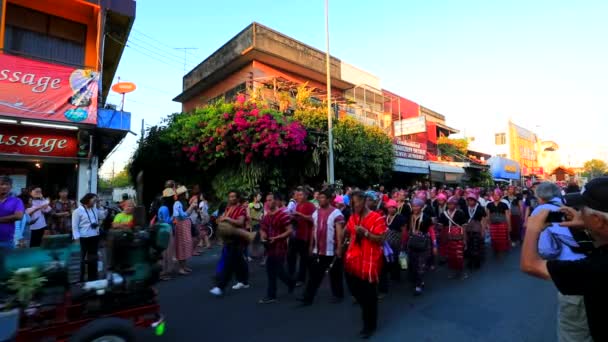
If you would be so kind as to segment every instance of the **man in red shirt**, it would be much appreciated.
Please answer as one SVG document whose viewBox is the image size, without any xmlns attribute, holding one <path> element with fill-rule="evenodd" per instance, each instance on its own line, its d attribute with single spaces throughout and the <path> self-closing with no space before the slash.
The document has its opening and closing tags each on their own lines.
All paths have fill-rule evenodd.
<svg viewBox="0 0 608 342">
<path fill-rule="evenodd" d="M 268 304 L 276 302 L 277 292 L 277 278 L 281 279 L 288 287 L 289 293 L 292 293 L 295 286 L 295 281 L 289 277 L 285 270 L 284 265 L 287 254 L 287 240 L 293 231 L 290 217 L 285 211 L 280 209 L 281 194 L 267 194 L 266 203 L 269 204 L 268 211 L 260 223 L 260 232 L 263 241 L 266 241 L 266 251 L 267 257 L 266 264 L 266 268 L 268 279 L 268 287 L 267 296 L 258 302 L 261 304 Z"/>
<path fill-rule="evenodd" d="M 293 217 L 295 228 L 295 236 L 290 239 L 289 245 L 289 249 L 287 258 L 289 275 L 297 280 L 297 286 L 301 286 L 306 280 L 307 264 L 309 256 L 309 244 L 312 236 L 313 222 L 312 216 L 316 209 L 315 205 L 308 201 L 308 194 L 303 188 L 298 188 L 295 194 L 297 205 Z M 297 275 L 296 274 L 296 264 L 299 258 L 299 265 Z"/>
<path fill-rule="evenodd" d="M 340 210 L 330 205 L 332 194 L 330 191 L 321 191 L 318 197 L 319 203 L 319 207 L 313 215 L 314 224 L 313 235 L 310 244 L 310 252 L 312 256 L 309 263 L 309 279 L 302 299 L 303 305 L 311 305 L 319 287 L 327 270 L 329 270 L 330 282 L 333 296 L 336 302 L 340 302 L 344 296 L 343 282 L 342 249 L 344 221 L 344 216 Z"/>
</svg>

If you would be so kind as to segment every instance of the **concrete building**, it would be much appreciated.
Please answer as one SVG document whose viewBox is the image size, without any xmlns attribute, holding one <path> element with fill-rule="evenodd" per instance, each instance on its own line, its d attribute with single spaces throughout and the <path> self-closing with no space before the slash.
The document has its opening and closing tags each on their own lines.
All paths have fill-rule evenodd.
<svg viewBox="0 0 608 342">
<path fill-rule="evenodd" d="M 67 187 L 72 197 L 79 198 L 88 192 L 97 192 L 97 171 L 99 166 L 114 147 L 124 138 L 130 127 L 130 114 L 103 108 L 135 17 L 135 1 L 56 0 L 50 1 L 26 0 L 0 0 L 0 173 L 13 177 L 15 192 L 32 185 L 40 185 L 47 196 L 55 197 L 60 188 Z"/>
</svg>

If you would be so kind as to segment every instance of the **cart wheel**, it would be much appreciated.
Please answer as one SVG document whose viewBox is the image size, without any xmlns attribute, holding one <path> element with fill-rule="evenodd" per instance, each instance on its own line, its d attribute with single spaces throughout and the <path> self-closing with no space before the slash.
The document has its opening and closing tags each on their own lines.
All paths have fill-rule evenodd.
<svg viewBox="0 0 608 342">
<path fill-rule="evenodd" d="M 103 319 L 95 320 L 86 325 L 75 333 L 69 340 L 71 342 L 135 342 L 135 330 L 132 322 L 123 319 L 115 318 L 105 318 Z"/>
</svg>

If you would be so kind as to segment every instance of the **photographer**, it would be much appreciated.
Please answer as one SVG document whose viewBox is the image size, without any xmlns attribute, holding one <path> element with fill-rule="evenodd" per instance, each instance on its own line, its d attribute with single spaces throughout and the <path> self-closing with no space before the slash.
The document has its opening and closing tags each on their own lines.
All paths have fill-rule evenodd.
<svg viewBox="0 0 608 342">
<path fill-rule="evenodd" d="M 84 282 L 85 266 L 86 264 L 87 281 L 93 281 L 98 279 L 98 271 L 97 267 L 99 243 L 99 216 L 96 207 L 97 199 L 97 195 L 92 193 L 87 193 L 80 201 L 81 205 L 72 213 L 72 231 L 73 239 L 80 242 L 81 254 L 81 264 L 80 281 Z"/>
<path fill-rule="evenodd" d="M 583 296 L 584 300 L 590 334 L 594 341 L 608 341 L 608 325 L 604 324 L 605 309 L 608 305 L 608 258 L 608 177 L 600 177 L 589 182 L 580 194 L 568 198 L 568 204 L 582 209 L 578 212 L 571 208 L 564 207 L 560 210 L 565 213 L 567 220 L 559 225 L 566 227 L 586 227 L 590 234 L 594 238 L 596 247 L 586 258 L 573 261 L 555 260 L 546 261 L 542 259 L 538 251 L 539 237 L 546 226 L 550 211 L 544 210 L 529 218 L 521 259 L 521 270 L 531 275 L 547 280 L 551 279 L 562 294 Z"/>
<path fill-rule="evenodd" d="M 577 241 L 569 229 L 559 224 L 562 220 L 563 215 L 560 211 L 563 204 L 560 188 L 556 184 L 549 182 L 543 182 L 538 185 L 536 190 L 539 206 L 532 212 L 531 217 L 535 216 L 545 209 L 550 211 L 546 222 L 551 224 L 540 234 L 538 248 L 539 253 L 543 259 L 548 260 L 575 261 L 585 258 L 587 253 L 591 252 L 593 248 L 584 249 Z M 577 295 L 571 296 L 565 295 L 558 291 L 558 341 L 563 342 L 573 341 L 582 342 L 591 342 L 583 297 Z"/>
</svg>

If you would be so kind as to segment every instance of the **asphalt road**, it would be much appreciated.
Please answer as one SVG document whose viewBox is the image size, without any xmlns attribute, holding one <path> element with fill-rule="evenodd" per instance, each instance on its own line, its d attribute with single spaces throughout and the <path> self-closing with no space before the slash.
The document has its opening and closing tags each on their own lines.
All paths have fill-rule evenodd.
<svg viewBox="0 0 608 342">
<path fill-rule="evenodd" d="M 508 342 L 526 341 L 535 342 L 556 342 L 556 291 L 551 283 L 531 278 L 519 271 L 519 248 L 500 261 L 490 257 L 482 269 L 465 280 L 449 280 L 445 269 L 441 268 L 427 275 L 426 290 L 422 297 L 414 297 L 407 282 L 392 285 L 389 294 L 379 305 L 379 329 L 372 341 L 473 342 L 477 341 Z M 313 307 L 298 308 L 294 295 L 287 295 L 287 289 L 279 283 L 279 303 L 261 306 L 256 302 L 264 296 L 266 288 L 265 270 L 256 262 L 250 263 L 251 289 L 229 292 L 222 298 L 215 298 L 208 294 L 219 250 L 211 250 L 205 255 L 192 258 L 191 265 L 194 270 L 192 275 L 159 284 L 162 310 L 167 320 L 167 328 L 164 337 L 153 337 L 149 331 L 141 331 L 138 336 L 141 341 L 291 341 L 355 341 L 361 327 L 360 309 L 349 300 L 339 304 L 330 304 L 330 293 L 326 279 Z"/>
</svg>

